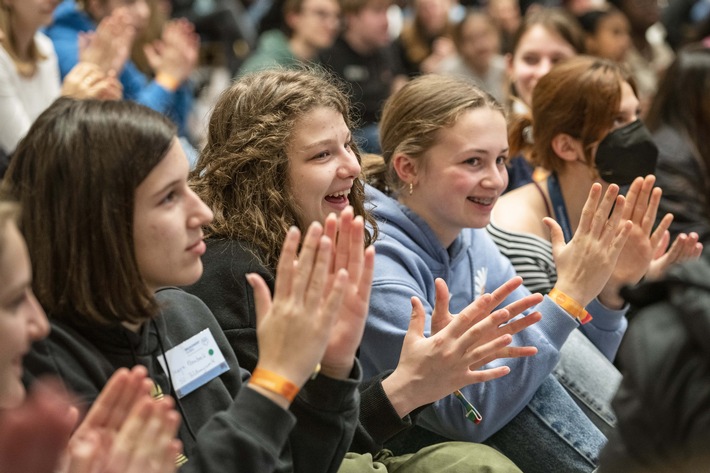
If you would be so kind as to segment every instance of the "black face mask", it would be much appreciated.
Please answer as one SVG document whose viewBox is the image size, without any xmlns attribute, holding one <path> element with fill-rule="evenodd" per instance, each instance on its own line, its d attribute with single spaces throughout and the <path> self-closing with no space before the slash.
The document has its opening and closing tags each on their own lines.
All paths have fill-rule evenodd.
<svg viewBox="0 0 710 473">
<path fill-rule="evenodd" d="M 658 149 L 653 141 L 650 133 L 639 119 L 625 126 L 611 132 L 600 142 L 596 153 L 595 164 L 601 178 L 606 182 L 621 185 L 629 184 L 638 176 L 644 177 L 655 172 L 658 153 Z"/>
</svg>

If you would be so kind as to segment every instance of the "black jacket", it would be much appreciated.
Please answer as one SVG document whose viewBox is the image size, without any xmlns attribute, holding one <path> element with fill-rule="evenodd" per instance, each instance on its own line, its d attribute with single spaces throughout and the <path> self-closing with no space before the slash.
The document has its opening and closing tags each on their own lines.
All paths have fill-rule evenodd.
<svg viewBox="0 0 710 473">
<path fill-rule="evenodd" d="M 673 268 L 664 280 L 645 284 L 626 292 L 625 296 L 632 304 L 642 307 L 628 329 L 619 354 L 624 378 L 613 403 L 618 419 L 618 427 L 602 454 L 600 472 L 710 472 L 710 383 L 710 256 L 706 255 L 700 260 Z"/>
<path fill-rule="evenodd" d="M 207 242 L 207 250 L 203 257 L 204 275 L 195 285 L 184 288 L 189 292 L 199 297 L 212 311 L 244 368 L 250 371 L 254 369 L 257 360 L 256 315 L 253 293 L 244 276 L 248 273 L 256 273 L 262 276 L 273 293 L 274 285 L 274 277 L 271 271 L 264 267 L 248 244 L 236 240 L 209 238 Z M 360 385 L 361 402 L 358 427 L 349 451 L 360 453 L 375 453 L 381 449 L 384 443 L 398 433 L 412 426 L 413 420 L 422 408 L 417 409 L 412 415 L 400 418 L 384 392 L 380 381 L 391 372 L 387 372 L 365 382 Z"/>
<path fill-rule="evenodd" d="M 92 403 L 115 370 L 140 364 L 146 366 L 152 379 L 167 393 L 171 392 L 168 380 L 157 360 L 157 356 L 205 329 L 209 329 L 229 366 L 229 370 L 179 400 L 183 415 L 179 435 L 189 462 L 179 471 L 208 473 L 315 472 L 336 472 L 350 444 L 357 419 L 359 368 L 357 364 L 352 372 L 354 379 L 339 381 L 320 376 L 305 385 L 287 412 L 252 389 L 242 389 L 250 374 L 241 368 L 234 353 L 209 310 L 198 298 L 174 288 L 159 291 L 157 297 L 162 309 L 159 316 L 143 326 L 140 333 L 134 333 L 119 325 L 109 327 L 68 325 L 50 318 L 52 330 L 48 338 L 35 344 L 24 362 L 28 381 L 47 373 L 58 375 L 87 405 Z"/>
</svg>

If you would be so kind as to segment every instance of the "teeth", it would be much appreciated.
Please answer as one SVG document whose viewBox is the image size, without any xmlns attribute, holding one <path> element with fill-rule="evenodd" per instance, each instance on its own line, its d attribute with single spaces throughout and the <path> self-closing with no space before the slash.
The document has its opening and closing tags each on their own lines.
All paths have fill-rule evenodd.
<svg viewBox="0 0 710 473">
<path fill-rule="evenodd" d="M 350 191 L 349 189 L 347 190 L 335 193 L 328 195 L 328 197 L 339 197 L 343 196 L 347 197 L 349 195 Z"/>
<path fill-rule="evenodd" d="M 476 203 L 483 205 L 491 205 L 494 201 L 494 199 L 492 198 L 483 199 L 483 198 L 468 197 L 468 200 L 470 200 Z"/>
</svg>

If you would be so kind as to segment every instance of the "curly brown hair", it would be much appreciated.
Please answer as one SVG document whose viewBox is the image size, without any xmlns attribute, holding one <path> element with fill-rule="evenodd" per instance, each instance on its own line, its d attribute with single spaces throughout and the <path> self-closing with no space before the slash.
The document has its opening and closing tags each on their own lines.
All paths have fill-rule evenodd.
<svg viewBox="0 0 710 473">
<path fill-rule="evenodd" d="M 275 269 L 283 241 L 290 226 L 299 226 L 303 231 L 310 222 L 299 222 L 300 211 L 292 198 L 288 182 L 289 159 L 286 153 L 294 125 L 316 107 L 329 107 L 341 113 L 347 126 L 351 129 L 350 105 L 342 84 L 326 72 L 315 68 L 300 68 L 296 70 L 271 69 L 243 76 L 221 95 L 210 118 L 207 142 L 191 175 L 191 184 L 195 191 L 214 212 L 214 221 L 205 229 L 206 237 L 236 239 L 248 242 L 260 253 L 256 255 L 268 268 Z M 348 199 L 356 214 L 364 217 L 370 229 L 366 239 L 368 244 L 375 239 L 375 221 L 365 209 L 364 183 L 357 178 Z M 353 148 L 359 163 L 362 159 L 354 143 Z"/>
</svg>

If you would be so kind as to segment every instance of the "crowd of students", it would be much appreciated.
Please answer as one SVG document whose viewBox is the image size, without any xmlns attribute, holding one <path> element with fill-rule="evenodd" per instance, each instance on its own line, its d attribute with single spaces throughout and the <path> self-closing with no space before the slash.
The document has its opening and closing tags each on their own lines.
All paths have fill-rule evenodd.
<svg viewBox="0 0 710 473">
<path fill-rule="evenodd" d="M 187 127 L 196 94 L 190 81 L 198 66 L 199 38 L 186 19 L 164 20 L 154 41 L 140 43 L 156 9 L 170 10 L 158 1 L 5 0 L 0 11 L 0 142 L 6 166 L 0 192 L 0 472 L 149 472 L 490 472 L 695 471 L 706 460 L 708 371 L 706 256 L 710 157 L 703 133 L 710 122 L 710 49 L 702 41 L 678 48 L 673 60 L 640 63 L 650 45 L 635 34 L 658 24 L 626 2 L 548 8 L 536 5 L 502 20 L 500 1 L 471 10 L 444 0 L 415 0 L 393 40 L 390 3 L 383 0 L 290 0 L 272 3 L 282 28 L 265 31 L 233 82 L 215 100 L 200 140 Z M 671 341 L 647 341 L 666 330 Z"/>
</svg>

